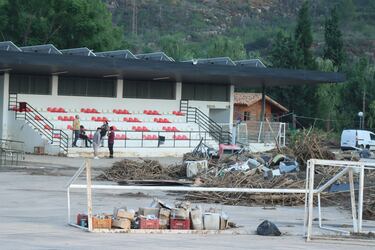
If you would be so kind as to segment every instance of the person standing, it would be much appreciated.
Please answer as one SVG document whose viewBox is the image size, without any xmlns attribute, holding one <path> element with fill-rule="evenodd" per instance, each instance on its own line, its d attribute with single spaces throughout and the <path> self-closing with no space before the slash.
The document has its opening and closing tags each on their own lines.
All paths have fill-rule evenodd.
<svg viewBox="0 0 375 250">
<path fill-rule="evenodd" d="M 76 115 L 74 120 L 73 121 L 73 127 L 72 125 L 74 134 L 74 140 L 72 144 L 72 147 L 77 147 L 77 145 L 76 144 L 79 138 L 80 130 L 80 122 L 79 117 L 80 116 Z"/>
<path fill-rule="evenodd" d="M 109 158 L 113 158 L 113 148 L 114 144 L 115 134 L 113 126 L 111 126 L 108 134 L 108 146 L 110 154 Z"/>
<path fill-rule="evenodd" d="M 102 128 L 98 127 L 94 135 L 92 143 L 94 152 L 94 159 L 99 159 L 98 154 L 99 146 L 100 148 L 101 138 L 100 133 L 101 129 Z"/>
</svg>

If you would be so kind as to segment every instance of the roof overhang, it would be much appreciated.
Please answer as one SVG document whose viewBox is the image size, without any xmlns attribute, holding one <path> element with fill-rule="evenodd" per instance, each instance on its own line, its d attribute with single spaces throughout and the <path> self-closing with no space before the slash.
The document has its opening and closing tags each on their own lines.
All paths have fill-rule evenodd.
<svg viewBox="0 0 375 250">
<path fill-rule="evenodd" d="M 310 84 L 329 83 L 337 83 L 345 81 L 345 74 L 302 70 L 296 70 L 272 68 L 263 68 L 239 66 L 216 65 L 196 64 L 184 62 L 148 61 L 117 58 L 76 56 L 6 51 L 0 51 L 0 70 L 7 69 L 11 72 L 19 73 L 40 74 L 56 74 L 60 72 L 60 75 L 96 77 L 111 77 L 129 79 L 156 80 L 160 79 L 180 82 L 228 84 L 232 84 L 238 87 L 280 86 Z"/>
</svg>

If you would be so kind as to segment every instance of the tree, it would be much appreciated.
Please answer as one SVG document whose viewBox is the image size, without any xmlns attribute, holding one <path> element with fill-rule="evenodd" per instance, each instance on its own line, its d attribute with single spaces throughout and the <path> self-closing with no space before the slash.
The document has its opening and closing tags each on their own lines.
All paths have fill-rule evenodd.
<svg viewBox="0 0 375 250">
<path fill-rule="evenodd" d="M 313 69 L 316 67 L 311 50 L 311 48 L 313 41 L 312 33 L 311 28 L 311 23 L 309 11 L 309 4 L 306 0 L 299 11 L 297 21 L 297 25 L 295 31 L 295 39 L 298 48 L 302 51 L 303 55 L 303 59 L 302 68 L 309 69 Z"/>
<path fill-rule="evenodd" d="M 12 0 L 6 2 L 1 8 L 0 13 L 3 13 L 7 21 L 7 26 L 0 26 L 0 30 L 6 40 L 11 40 L 20 46 L 50 43 L 54 44 L 59 48 L 68 48 L 85 46 L 95 50 L 105 50 L 118 48 L 121 44 L 123 39 L 120 29 L 112 25 L 111 15 L 102 1 L 98 0 L 30 0 L 26 1 L 18 0 Z"/>
<path fill-rule="evenodd" d="M 194 57 L 194 53 L 190 50 L 188 45 L 186 45 L 185 41 L 181 35 L 175 34 L 177 35 L 167 35 L 161 38 L 159 42 L 162 50 L 169 56 L 170 56 L 176 60 L 184 60 L 191 59 Z"/>
<path fill-rule="evenodd" d="M 344 56 L 343 43 L 342 34 L 339 28 L 339 21 L 336 7 L 331 10 L 331 14 L 330 18 L 326 19 L 325 24 L 325 32 L 324 36 L 325 38 L 324 55 L 324 59 L 328 59 L 332 61 L 334 65 L 340 69 L 344 61 Z"/>
<path fill-rule="evenodd" d="M 303 61 L 301 50 L 298 48 L 296 43 L 291 36 L 284 33 L 280 31 L 277 34 L 273 45 L 271 51 L 270 55 L 273 67 L 286 68 L 290 68 L 295 69 L 299 68 Z"/>
<path fill-rule="evenodd" d="M 219 37 L 214 38 L 210 43 L 207 53 L 207 57 L 229 57 L 234 60 L 245 59 L 246 57 L 246 52 L 244 46 L 242 42 L 238 37 L 234 39 L 230 39 L 226 37 L 219 36 Z"/>
</svg>

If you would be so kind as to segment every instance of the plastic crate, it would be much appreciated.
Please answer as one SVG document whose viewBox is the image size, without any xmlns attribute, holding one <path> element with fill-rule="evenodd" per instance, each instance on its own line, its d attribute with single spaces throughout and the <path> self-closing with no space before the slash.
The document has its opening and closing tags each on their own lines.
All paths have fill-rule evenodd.
<svg viewBox="0 0 375 250">
<path fill-rule="evenodd" d="M 111 229 L 112 225 L 112 220 L 111 218 L 107 218 L 99 219 L 101 218 L 92 217 L 92 221 L 93 229 Z"/>
<path fill-rule="evenodd" d="M 159 219 L 148 220 L 143 218 L 140 218 L 139 223 L 139 229 L 159 229 Z"/>
<path fill-rule="evenodd" d="M 170 219 L 170 229 L 185 230 L 189 230 L 190 228 L 190 219 L 183 219 L 185 220 L 179 219 Z"/>
<path fill-rule="evenodd" d="M 77 225 L 81 225 L 81 221 L 82 219 L 88 221 L 88 216 L 85 214 L 77 214 L 77 218 L 76 223 Z"/>
</svg>

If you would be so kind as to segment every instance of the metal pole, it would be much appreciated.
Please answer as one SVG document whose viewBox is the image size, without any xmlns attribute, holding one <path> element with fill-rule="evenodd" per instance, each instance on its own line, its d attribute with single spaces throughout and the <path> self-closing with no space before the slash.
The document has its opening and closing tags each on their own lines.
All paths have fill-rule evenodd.
<svg viewBox="0 0 375 250">
<path fill-rule="evenodd" d="M 304 230 L 303 234 L 306 235 L 307 231 L 306 229 L 307 229 L 308 211 L 308 192 L 309 180 L 309 176 L 310 160 L 307 163 L 306 175 L 305 186 L 305 202 L 304 219 Z"/>
<path fill-rule="evenodd" d="M 88 224 L 88 230 L 91 232 L 93 230 L 92 219 L 92 198 L 91 179 L 91 161 L 88 159 L 85 160 L 86 172 L 86 181 L 87 199 L 87 206 Z"/>
<path fill-rule="evenodd" d="M 70 189 L 68 186 L 67 191 L 67 198 L 68 204 L 67 202 L 68 216 L 68 224 L 72 223 L 71 222 L 71 210 L 70 195 Z"/>
<path fill-rule="evenodd" d="M 315 163 L 316 162 L 312 161 L 310 163 L 310 171 L 309 175 L 310 179 L 309 186 L 309 191 L 308 195 L 309 199 L 308 219 L 307 238 L 306 240 L 309 241 L 311 240 L 312 231 L 313 213 L 313 207 L 314 183 L 314 171 Z"/>
<path fill-rule="evenodd" d="M 353 174 L 353 170 L 354 169 L 350 168 L 349 173 L 349 178 L 350 190 L 351 202 L 352 210 L 353 228 L 354 232 L 358 232 L 357 215 L 356 209 L 355 192 L 354 187 Z"/>
<path fill-rule="evenodd" d="M 261 116 L 261 121 L 264 122 L 265 118 L 266 101 L 265 92 L 265 85 L 263 82 L 262 87 L 262 101 Z"/>
<path fill-rule="evenodd" d="M 359 189 L 358 206 L 358 233 L 361 233 L 362 231 L 362 225 L 363 207 L 363 199 L 364 181 L 364 165 L 361 165 L 359 180 Z"/>
</svg>

